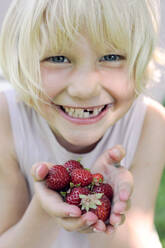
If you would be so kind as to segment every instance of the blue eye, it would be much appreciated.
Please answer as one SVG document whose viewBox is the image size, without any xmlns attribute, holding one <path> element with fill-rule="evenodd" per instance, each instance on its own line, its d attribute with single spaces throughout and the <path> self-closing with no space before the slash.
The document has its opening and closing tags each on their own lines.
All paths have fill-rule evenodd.
<svg viewBox="0 0 165 248">
<path fill-rule="evenodd" d="M 70 61 L 64 56 L 53 56 L 46 59 L 46 60 L 53 63 L 70 63 Z"/>
<path fill-rule="evenodd" d="M 101 56 L 100 62 L 106 61 L 111 62 L 115 62 L 120 61 L 125 59 L 125 57 L 120 55 L 112 54 L 108 54 L 110 55 L 106 55 L 102 57 Z"/>
</svg>

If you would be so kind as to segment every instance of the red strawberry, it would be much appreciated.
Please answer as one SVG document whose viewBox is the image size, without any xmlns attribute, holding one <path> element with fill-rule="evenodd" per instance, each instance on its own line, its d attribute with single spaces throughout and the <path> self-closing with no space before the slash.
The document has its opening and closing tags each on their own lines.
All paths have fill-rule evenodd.
<svg viewBox="0 0 165 248">
<path fill-rule="evenodd" d="M 90 209 L 90 211 L 94 213 L 96 216 L 97 214 L 98 219 L 100 219 L 105 222 L 109 217 L 110 215 L 111 207 L 111 203 L 107 196 L 105 195 L 103 195 L 99 200 L 101 203 L 101 205 L 97 205 L 97 208 L 95 209 Z"/>
<path fill-rule="evenodd" d="M 102 194 L 103 193 L 95 193 L 97 194 L 85 195 L 80 195 L 82 208 L 81 208 L 83 213 L 87 212 L 85 211 L 90 211 L 97 215 L 98 219 L 100 219 L 105 222 L 109 217 L 110 215 L 111 207 L 111 203 L 107 196 Z"/>
<path fill-rule="evenodd" d="M 77 205 L 78 206 L 80 204 L 81 200 L 79 196 L 80 194 L 87 195 L 91 192 L 90 191 L 88 188 L 84 187 L 76 187 L 72 189 L 70 193 L 67 194 L 66 198 L 66 202 L 69 204 Z"/>
<path fill-rule="evenodd" d="M 105 195 L 111 200 L 113 196 L 113 191 L 112 187 L 108 184 L 107 183 L 103 183 L 97 186 L 94 186 L 92 190 L 92 192 L 97 193 L 104 193 L 104 195 Z"/>
<path fill-rule="evenodd" d="M 83 167 L 79 161 L 74 160 L 70 160 L 68 161 L 63 165 L 68 171 L 70 173 L 75 169 L 82 169 Z"/>
<path fill-rule="evenodd" d="M 82 187 L 87 186 L 91 183 L 93 179 L 92 175 L 90 171 L 85 169 L 76 169 L 72 171 L 71 176 L 71 180 L 74 185 L 80 184 Z"/>
<path fill-rule="evenodd" d="M 101 182 L 102 184 L 104 179 L 103 175 L 99 173 L 94 173 L 96 174 L 92 174 L 93 178 L 93 180 L 94 184 L 99 185 Z"/>
<path fill-rule="evenodd" d="M 46 179 L 46 183 L 47 187 L 57 191 L 62 189 L 68 185 L 69 185 L 70 181 L 70 176 L 66 168 L 61 165 L 54 165 L 49 171 Z"/>
</svg>

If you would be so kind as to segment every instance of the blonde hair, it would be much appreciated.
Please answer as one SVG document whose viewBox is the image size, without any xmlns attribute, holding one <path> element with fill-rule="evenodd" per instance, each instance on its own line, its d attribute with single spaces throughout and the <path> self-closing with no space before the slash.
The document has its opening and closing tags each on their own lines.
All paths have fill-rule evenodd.
<svg viewBox="0 0 165 248">
<path fill-rule="evenodd" d="M 128 61 L 130 76 L 134 77 L 137 91 L 141 91 L 148 80 L 149 76 L 148 72 L 149 64 L 153 57 L 156 44 L 159 24 L 159 0 L 14 0 L 10 7 L 3 24 L 0 40 L 0 61 L 3 72 L 6 77 L 20 93 L 24 101 L 29 104 L 36 104 L 38 100 L 44 93 L 42 86 L 40 71 L 40 62 L 45 52 L 48 48 L 54 51 L 63 50 L 69 41 L 76 42 L 76 37 L 81 34 L 84 28 L 92 40 L 94 45 L 106 47 L 123 52 L 126 56 Z"/>
</svg>

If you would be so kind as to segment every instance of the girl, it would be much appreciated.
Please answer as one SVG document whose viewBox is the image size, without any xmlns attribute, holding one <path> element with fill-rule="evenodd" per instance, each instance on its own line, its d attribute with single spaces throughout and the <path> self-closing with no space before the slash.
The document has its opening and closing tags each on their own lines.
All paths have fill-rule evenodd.
<svg viewBox="0 0 165 248">
<path fill-rule="evenodd" d="M 160 104 L 149 98 L 145 97 L 142 91 L 146 84 L 150 81 L 158 30 L 157 0 L 42 0 L 15 0 L 10 7 L 2 29 L 0 45 L 0 57 L 2 69 L 12 88 L 2 93 L 0 99 L 0 113 L 1 117 L 0 130 L 1 139 L 0 154 L 0 197 L 1 201 L 0 210 L 0 248 L 9 248 L 80 247 L 145 248 L 150 247 L 159 248 L 161 245 L 153 225 L 155 200 L 165 160 L 164 148 L 165 144 L 165 110 Z M 83 165 L 94 171 L 103 173 L 106 180 L 114 187 L 114 199 L 109 224 L 105 224 L 90 212 L 81 216 L 81 211 L 75 206 L 64 203 L 58 194 L 46 188 L 44 180 L 50 167 L 54 164 L 62 164 L 70 159 L 76 159 L 80 157 Z M 124 222 L 125 213 L 129 206 L 130 195 L 131 199 L 131 207 Z M 131 196 L 133 178 L 134 180 L 134 189 Z"/>
</svg>

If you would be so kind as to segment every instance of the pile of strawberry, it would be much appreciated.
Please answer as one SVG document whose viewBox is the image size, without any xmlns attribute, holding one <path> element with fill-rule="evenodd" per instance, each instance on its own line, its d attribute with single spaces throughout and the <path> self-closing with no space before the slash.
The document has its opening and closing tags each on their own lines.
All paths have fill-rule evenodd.
<svg viewBox="0 0 165 248">
<path fill-rule="evenodd" d="M 83 214 L 90 211 L 97 215 L 99 219 L 105 222 L 109 217 L 111 210 L 111 206 L 113 195 L 113 191 L 112 187 L 108 184 L 104 182 L 103 175 L 99 173 L 93 174 L 88 169 L 84 168 L 80 162 L 73 160 L 69 160 L 63 165 L 54 165 L 49 171 L 46 179 L 46 183 L 47 187 L 60 193 L 66 203 L 78 206 L 81 210 Z"/>
</svg>

